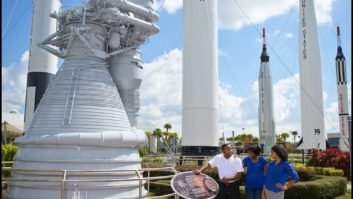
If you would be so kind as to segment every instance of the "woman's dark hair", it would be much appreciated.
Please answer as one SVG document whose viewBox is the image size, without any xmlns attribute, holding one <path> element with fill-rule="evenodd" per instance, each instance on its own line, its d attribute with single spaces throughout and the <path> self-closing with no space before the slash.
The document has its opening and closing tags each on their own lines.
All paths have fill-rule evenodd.
<svg viewBox="0 0 353 199">
<path fill-rule="evenodd" d="M 250 151 L 257 155 L 257 156 L 260 155 L 261 151 L 261 148 L 257 145 L 250 145 L 252 146 L 248 147 L 247 151 Z"/>
<path fill-rule="evenodd" d="M 288 153 L 287 151 L 283 146 L 279 145 L 275 144 L 277 145 L 275 145 L 270 149 L 277 154 L 282 161 L 287 161 L 288 159 Z"/>
</svg>

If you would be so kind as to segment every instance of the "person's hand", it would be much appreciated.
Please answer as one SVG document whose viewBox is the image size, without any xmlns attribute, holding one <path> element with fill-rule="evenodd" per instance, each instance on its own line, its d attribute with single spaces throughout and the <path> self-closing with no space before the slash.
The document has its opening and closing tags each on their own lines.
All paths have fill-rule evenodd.
<svg viewBox="0 0 353 199">
<path fill-rule="evenodd" d="M 280 183 L 278 183 L 276 184 L 277 188 L 278 188 L 284 191 L 288 189 L 287 188 L 285 184 L 284 186 Z"/>
<path fill-rule="evenodd" d="M 232 179 L 224 177 L 223 176 L 222 180 L 225 184 L 229 184 L 227 183 Z"/>
<path fill-rule="evenodd" d="M 261 199 L 266 199 L 264 192 L 262 192 L 261 197 Z"/>
<path fill-rule="evenodd" d="M 195 174 L 200 174 L 201 172 L 201 170 L 199 169 L 197 169 L 193 171 Z"/>
</svg>

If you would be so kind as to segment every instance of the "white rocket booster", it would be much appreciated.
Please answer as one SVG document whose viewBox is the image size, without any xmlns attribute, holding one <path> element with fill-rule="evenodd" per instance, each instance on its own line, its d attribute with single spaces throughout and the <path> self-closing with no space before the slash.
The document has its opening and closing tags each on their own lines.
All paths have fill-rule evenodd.
<svg viewBox="0 0 353 199">
<path fill-rule="evenodd" d="M 218 153 L 218 54 L 217 25 L 217 1 L 213 0 L 183 0 L 184 26 L 183 63 L 183 72 L 182 83 L 183 87 L 182 106 L 182 130 L 183 140 L 182 155 L 213 155 Z"/>
<path fill-rule="evenodd" d="M 336 67 L 337 81 L 338 103 L 339 122 L 340 136 L 340 140 L 339 147 L 340 149 L 345 151 L 349 151 L 349 143 L 348 118 L 349 114 L 348 111 L 348 107 L 347 86 L 347 77 L 345 59 L 344 55 L 342 51 L 341 43 L 340 38 L 340 30 L 338 26 L 337 28 L 337 41 L 338 45 L 336 59 Z"/>
<path fill-rule="evenodd" d="M 272 146 L 276 143 L 275 136 L 275 127 L 273 107 L 273 101 L 272 82 L 271 73 L 269 67 L 269 56 L 267 52 L 265 37 L 265 29 L 263 29 L 263 45 L 261 57 L 260 56 L 261 62 L 261 66 L 259 76 L 259 113 L 258 111 L 259 117 L 259 131 L 260 143 L 263 147 L 263 153 L 269 153 Z"/>
<path fill-rule="evenodd" d="M 300 88 L 301 110 L 302 144 L 298 147 L 301 149 L 310 149 L 315 148 L 326 149 L 325 137 L 324 122 L 322 79 L 320 55 L 315 14 L 314 4 L 313 0 L 300 0 L 300 27 L 299 52 L 300 74 Z"/>
<path fill-rule="evenodd" d="M 49 17 L 50 13 L 59 11 L 60 5 L 61 5 L 60 0 L 34 0 L 33 2 L 32 23 L 31 38 L 28 69 L 26 98 L 25 109 L 24 128 L 26 129 L 30 121 L 32 120 L 33 114 L 37 107 L 48 85 L 51 78 L 56 72 L 57 63 L 58 59 L 57 57 L 47 52 L 43 49 L 39 48 L 37 44 L 47 37 L 52 34 L 56 31 L 56 20 Z"/>
</svg>

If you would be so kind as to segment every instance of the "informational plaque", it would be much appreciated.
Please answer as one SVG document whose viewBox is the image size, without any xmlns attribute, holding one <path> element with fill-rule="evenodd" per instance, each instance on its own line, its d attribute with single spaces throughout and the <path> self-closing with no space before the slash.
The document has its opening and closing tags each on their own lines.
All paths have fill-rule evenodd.
<svg viewBox="0 0 353 199">
<path fill-rule="evenodd" d="M 182 172 L 177 174 L 172 178 L 171 182 L 171 186 L 174 192 L 178 195 L 186 199 L 210 199 L 215 198 L 218 193 L 219 189 L 219 187 L 216 181 L 212 178 L 202 173 L 198 174 L 193 173 L 195 172 L 190 171 L 188 172 Z"/>
</svg>

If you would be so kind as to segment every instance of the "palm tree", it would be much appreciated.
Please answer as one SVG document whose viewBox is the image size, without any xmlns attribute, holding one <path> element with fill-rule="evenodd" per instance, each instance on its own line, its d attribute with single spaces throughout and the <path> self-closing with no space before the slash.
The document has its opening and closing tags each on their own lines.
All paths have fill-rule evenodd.
<svg viewBox="0 0 353 199">
<path fill-rule="evenodd" d="M 296 142 L 296 137 L 298 134 L 298 132 L 296 131 L 291 131 L 291 135 L 293 136 L 294 140 L 294 145 Z"/>
<path fill-rule="evenodd" d="M 253 135 L 251 134 L 247 134 L 245 135 L 246 139 L 247 142 L 252 142 L 253 139 Z"/>
<path fill-rule="evenodd" d="M 147 130 L 145 133 L 148 139 L 148 151 L 150 155 L 150 141 L 152 136 L 153 136 L 151 132 L 147 132 Z"/>
<path fill-rule="evenodd" d="M 255 137 L 252 139 L 253 144 L 254 143 L 258 143 L 259 142 L 259 138 Z"/>
<path fill-rule="evenodd" d="M 165 141 L 167 142 L 169 139 L 169 137 L 171 133 L 167 132 L 162 132 L 162 135 Z M 169 143 L 168 142 L 168 144 L 169 144 Z"/>
<path fill-rule="evenodd" d="M 283 139 L 282 135 L 276 135 L 276 142 L 282 142 L 283 140 Z"/>
<path fill-rule="evenodd" d="M 286 143 L 286 139 L 289 138 L 290 135 L 288 134 L 290 133 L 284 132 L 281 134 L 281 136 L 284 140 Z"/>
<path fill-rule="evenodd" d="M 237 142 L 242 143 L 246 142 L 247 138 L 247 135 L 245 134 L 241 134 L 239 135 L 238 135 L 234 138 Z M 227 139 L 228 141 L 228 138 Z"/>
<path fill-rule="evenodd" d="M 175 145 L 174 147 L 173 144 L 177 142 L 174 141 L 178 140 L 178 134 L 176 133 L 170 133 L 168 136 L 168 143 L 171 144 L 171 147 L 172 145 L 173 147 L 174 154 L 175 153 L 175 149 L 176 147 Z"/>
<path fill-rule="evenodd" d="M 164 127 L 168 133 L 168 130 L 172 128 L 172 125 L 168 123 L 167 122 L 164 126 Z"/>
<path fill-rule="evenodd" d="M 153 133 L 151 134 L 157 138 L 157 144 L 158 147 L 157 148 L 157 154 L 158 152 L 158 148 L 159 148 L 160 148 L 160 143 L 160 139 L 162 136 L 162 132 L 160 128 L 156 128 L 153 132 Z"/>
</svg>

